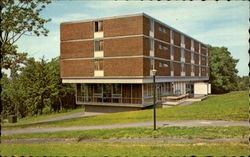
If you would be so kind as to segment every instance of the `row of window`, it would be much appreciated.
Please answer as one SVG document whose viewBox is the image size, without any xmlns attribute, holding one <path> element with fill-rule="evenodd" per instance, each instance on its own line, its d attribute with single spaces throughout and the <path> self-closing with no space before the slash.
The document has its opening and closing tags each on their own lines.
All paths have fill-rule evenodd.
<svg viewBox="0 0 250 157">
<path fill-rule="evenodd" d="M 154 48 L 154 39 L 151 39 L 149 40 L 150 44 L 149 42 L 150 47 L 150 51 L 151 49 L 153 52 Z M 163 50 L 167 50 L 167 47 L 163 46 L 164 45 L 159 44 L 158 48 L 162 50 L 163 48 Z M 171 52 L 173 52 L 173 46 L 171 45 L 170 44 L 171 48 Z M 179 49 L 183 49 L 181 50 L 184 51 L 186 49 L 182 47 Z M 192 50 L 191 53 L 194 53 Z M 183 52 L 183 53 L 184 53 L 185 52 Z"/>
<path fill-rule="evenodd" d="M 159 63 L 159 67 L 162 68 L 167 68 L 168 66 L 168 64 L 160 62 Z M 150 61 L 150 65 L 151 69 L 154 69 L 154 61 L 152 58 Z M 181 72 L 185 72 L 185 64 L 183 63 L 181 63 Z M 170 62 L 170 67 L 171 71 L 174 71 L 174 67 L 173 62 Z M 191 64 L 191 72 L 194 72 L 194 66 L 196 65 Z M 204 68 L 200 68 L 203 69 L 200 71 L 205 71 Z"/>
</svg>

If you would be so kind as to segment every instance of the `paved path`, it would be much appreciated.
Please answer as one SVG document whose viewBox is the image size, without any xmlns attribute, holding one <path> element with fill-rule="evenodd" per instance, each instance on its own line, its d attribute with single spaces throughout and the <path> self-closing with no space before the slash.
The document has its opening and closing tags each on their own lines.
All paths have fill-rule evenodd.
<svg viewBox="0 0 250 157">
<path fill-rule="evenodd" d="M 248 142 L 248 139 L 238 138 L 229 138 L 207 139 L 193 138 L 195 139 L 179 138 L 140 138 L 126 139 L 122 138 L 118 139 L 86 139 L 80 140 L 76 138 L 72 138 L 68 139 L 20 139 L 8 140 L 4 140 L 0 141 L 4 144 L 15 143 L 68 143 L 77 141 L 83 143 L 88 143 L 92 142 L 97 143 L 103 142 L 107 143 L 116 142 L 121 142 L 138 143 L 136 142 L 144 143 L 144 142 L 148 143 L 152 142 L 165 143 L 202 143 L 202 142 L 206 143 L 210 143 L 217 142 L 215 143 L 224 142 Z"/>
<path fill-rule="evenodd" d="M 93 115 L 105 114 L 103 113 L 98 113 L 92 112 L 94 113 L 88 112 L 83 112 L 85 111 L 81 112 L 80 112 L 67 115 L 55 117 L 54 118 L 50 118 L 37 121 L 29 123 L 24 123 L 27 124 L 33 124 L 46 122 L 55 121 L 67 119 L 82 117 L 95 116 Z"/>
<path fill-rule="evenodd" d="M 150 121 L 148 122 L 142 122 L 123 124 L 101 125 L 93 126 L 83 126 L 63 127 L 56 127 L 36 128 L 30 128 L 11 130 L 3 130 L 1 131 L 2 135 L 16 134 L 23 133 L 30 133 L 53 132 L 64 131 L 83 130 L 102 129 L 110 129 L 119 128 L 138 127 L 152 127 L 154 122 Z M 197 127 L 200 126 L 249 126 L 249 125 L 248 121 L 230 121 L 210 120 L 189 120 L 187 121 L 177 121 L 179 122 L 171 121 L 158 121 L 157 123 L 157 127 L 177 126 Z"/>
</svg>

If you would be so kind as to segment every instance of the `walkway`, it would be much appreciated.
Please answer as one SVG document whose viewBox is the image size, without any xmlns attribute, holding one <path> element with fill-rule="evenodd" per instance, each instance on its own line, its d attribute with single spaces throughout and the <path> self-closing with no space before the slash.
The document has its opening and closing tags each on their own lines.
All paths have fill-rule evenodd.
<svg viewBox="0 0 250 157">
<path fill-rule="evenodd" d="M 83 126 L 63 127 L 56 127 L 36 128 L 29 128 L 13 130 L 3 130 L 1 131 L 2 135 L 18 134 L 23 133 L 33 133 L 50 132 L 67 131 L 80 130 L 84 130 L 103 129 L 110 129 L 119 128 L 138 127 L 152 127 L 153 125 L 153 121 L 150 121 L 146 122 L 142 122 L 123 124 L 101 125 L 93 126 Z M 187 121 L 177 121 L 179 122 L 173 121 L 158 121 L 157 123 L 157 127 L 177 126 L 197 127 L 200 126 L 249 126 L 249 125 L 248 121 L 231 121 L 211 120 L 189 120 Z"/>
<path fill-rule="evenodd" d="M 37 121 L 29 123 L 25 123 L 28 124 L 33 124 L 46 122 L 55 121 L 67 119 L 82 117 L 95 116 L 93 115 L 105 114 L 103 113 L 87 112 L 83 112 L 85 111 L 81 112 L 80 112 L 67 115 L 55 117 L 54 118 L 50 118 Z"/>
<path fill-rule="evenodd" d="M 71 138 L 69 139 L 23 139 L 5 140 L 1 140 L 2 144 L 17 143 L 23 143 L 21 144 L 28 143 L 68 143 L 77 141 L 83 143 L 91 143 L 89 142 L 98 143 L 103 142 L 105 143 L 116 142 L 141 143 L 150 143 L 150 142 L 154 143 L 158 142 L 156 143 L 210 143 L 217 142 L 215 143 L 226 142 L 231 142 L 235 143 L 242 142 L 248 142 L 248 139 L 238 138 L 225 138 L 209 139 L 205 139 L 195 138 L 191 139 L 183 138 L 138 138 L 126 139 L 122 138 L 118 139 L 83 139 Z"/>
</svg>

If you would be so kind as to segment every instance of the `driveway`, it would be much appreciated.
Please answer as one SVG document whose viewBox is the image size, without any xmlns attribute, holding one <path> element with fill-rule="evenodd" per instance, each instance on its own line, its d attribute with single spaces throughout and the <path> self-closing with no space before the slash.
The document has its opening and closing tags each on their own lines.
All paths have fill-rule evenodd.
<svg viewBox="0 0 250 157">
<path fill-rule="evenodd" d="M 29 128 L 13 130 L 3 130 L 1 131 L 2 135 L 18 134 L 23 133 L 32 133 L 51 132 L 65 131 L 84 130 L 103 129 L 111 129 L 120 128 L 139 127 L 153 127 L 153 121 L 150 121 L 146 122 L 142 122 L 123 124 L 101 125 L 93 126 L 83 126 L 63 127 L 56 127 L 36 128 Z M 249 125 L 248 121 L 231 121 L 211 120 L 189 120 L 187 121 L 181 121 L 177 122 L 173 121 L 158 121 L 157 123 L 157 127 L 180 126 L 192 127 L 205 126 L 249 126 Z"/>
</svg>

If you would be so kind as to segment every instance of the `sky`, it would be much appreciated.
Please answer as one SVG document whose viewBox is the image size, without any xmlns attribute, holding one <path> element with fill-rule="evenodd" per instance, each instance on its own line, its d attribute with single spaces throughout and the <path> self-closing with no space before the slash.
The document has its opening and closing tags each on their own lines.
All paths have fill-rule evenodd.
<svg viewBox="0 0 250 157">
<path fill-rule="evenodd" d="M 249 2 L 245 1 L 235 2 L 228 1 L 218 2 L 214 1 L 210 2 L 199 2 L 153 1 L 142 2 L 140 1 L 52 1 L 43 11 L 41 15 L 44 18 L 51 18 L 52 21 L 46 24 L 46 28 L 50 31 L 47 37 L 23 36 L 17 43 L 19 51 L 28 53 L 30 57 L 34 57 L 38 59 L 44 57 L 49 60 L 60 55 L 60 23 L 69 21 L 82 20 L 105 17 L 139 13 L 143 12 L 196 39 L 206 44 L 222 47 L 222 46 L 227 47 L 234 59 L 239 59 L 237 66 L 239 76 L 248 75 L 248 66 L 249 58 L 248 51 L 249 47 L 248 42 L 249 37 L 248 32 L 249 24 L 248 20 L 249 14 Z"/>
</svg>

